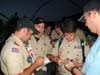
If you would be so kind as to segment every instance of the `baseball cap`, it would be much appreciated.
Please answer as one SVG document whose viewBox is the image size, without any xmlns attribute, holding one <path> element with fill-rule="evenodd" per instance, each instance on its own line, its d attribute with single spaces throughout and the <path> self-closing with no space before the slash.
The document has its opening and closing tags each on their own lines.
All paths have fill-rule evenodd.
<svg viewBox="0 0 100 75">
<path fill-rule="evenodd" d="M 34 24 L 45 23 L 45 22 L 44 18 L 40 17 L 36 17 L 38 18 L 35 18 L 33 22 Z"/>
<path fill-rule="evenodd" d="M 84 13 L 94 9 L 100 9 L 100 0 L 94 0 L 90 1 L 84 6 L 83 11 L 83 15 L 77 20 L 83 22 L 84 22 Z"/>
<path fill-rule="evenodd" d="M 17 26 L 19 26 L 21 28 L 28 28 L 32 29 L 33 33 L 36 34 L 39 32 L 36 30 L 32 21 L 26 18 L 20 18 L 17 22 Z"/>
</svg>

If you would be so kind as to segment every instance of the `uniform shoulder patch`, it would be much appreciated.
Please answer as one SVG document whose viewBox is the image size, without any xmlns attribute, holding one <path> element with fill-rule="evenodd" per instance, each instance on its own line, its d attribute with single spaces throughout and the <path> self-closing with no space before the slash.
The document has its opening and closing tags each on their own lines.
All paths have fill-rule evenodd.
<svg viewBox="0 0 100 75">
<path fill-rule="evenodd" d="M 17 48 L 12 48 L 12 52 L 19 53 L 19 49 Z"/>
<path fill-rule="evenodd" d="M 14 40 L 14 45 L 19 46 L 19 44 L 15 41 Z"/>
</svg>

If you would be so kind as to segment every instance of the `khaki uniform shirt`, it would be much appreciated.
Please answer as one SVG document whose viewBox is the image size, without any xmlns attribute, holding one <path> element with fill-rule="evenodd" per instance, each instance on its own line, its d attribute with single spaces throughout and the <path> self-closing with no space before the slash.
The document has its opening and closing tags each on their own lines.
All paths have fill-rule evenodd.
<svg viewBox="0 0 100 75">
<path fill-rule="evenodd" d="M 52 47 L 51 46 L 49 37 L 48 37 L 44 35 L 37 41 L 34 36 L 33 34 L 30 41 L 31 43 L 32 49 L 35 54 L 36 58 L 39 56 L 45 57 L 47 54 L 51 54 Z"/>
<path fill-rule="evenodd" d="M 72 42 L 67 42 L 69 41 L 65 40 L 65 38 L 64 38 L 60 46 L 59 51 L 58 48 L 59 41 L 57 42 L 55 47 L 52 52 L 53 55 L 58 56 L 59 55 L 62 60 L 65 60 L 67 58 L 74 60 L 76 59 L 80 61 L 78 62 L 82 62 L 83 57 L 82 56 L 82 51 L 81 47 L 80 40 L 79 38 L 75 38 Z M 64 68 L 64 65 L 60 66 L 59 67 L 59 71 L 61 75 L 71 75 L 71 73 Z M 85 54 L 86 56 L 89 50 L 89 46 L 85 45 Z"/>
<path fill-rule="evenodd" d="M 58 42 L 56 41 L 60 39 L 63 38 L 63 33 L 59 35 L 58 33 L 57 35 L 57 33 L 54 29 L 51 33 L 52 46 L 54 47 L 56 42 Z"/>
<path fill-rule="evenodd" d="M 56 32 L 54 29 L 51 34 L 51 39 L 53 40 L 61 38 L 60 37 Z"/>
<path fill-rule="evenodd" d="M 57 33 L 54 29 L 51 34 L 51 40 L 56 40 L 63 37 L 63 33 L 59 34 L 61 35 L 57 34 Z"/>
<path fill-rule="evenodd" d="M 76 32 L 75 32 L 77 37 L 79 37 L 79 38 L 84 40 L 87 41 L 86 37 L 84 33 L 81 29 L 77 29 Z"/>
<path fill-rule="evenodd" d="M 32 64 L 27 61 L 29 56 L 27 51 L 26 50 L 25 46 L 21 40 L 13 34 L 8 38 L 8 39 L 5 44 L 2 50 L 1 55 L 1 69 L 5 75 L 14 75 L 20 73 L 24 71 L 24 69 L 28 68 L 28 67 Z"/>
</svg>

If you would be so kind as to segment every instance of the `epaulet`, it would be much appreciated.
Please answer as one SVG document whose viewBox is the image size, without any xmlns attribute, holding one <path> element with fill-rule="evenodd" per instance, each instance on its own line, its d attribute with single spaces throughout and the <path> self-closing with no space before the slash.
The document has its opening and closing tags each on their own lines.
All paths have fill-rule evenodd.
<svg viewBox="0 0 100 75">
<path fill-rule="evenodd" d="M 15 41 L 14 40 L 14 45 L 19 46 L 19 44 Z"/>
</svg>

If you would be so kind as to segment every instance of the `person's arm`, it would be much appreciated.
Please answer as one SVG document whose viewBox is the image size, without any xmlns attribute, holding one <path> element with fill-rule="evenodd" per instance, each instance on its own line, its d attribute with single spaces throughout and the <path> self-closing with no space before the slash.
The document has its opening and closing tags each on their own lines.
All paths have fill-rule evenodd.
<svg viewBox="0 0 100 75">
<path fill-rule="evenodd" d="M 41 57 L 38 57 L 34 63 L 27 68 L 21 73 L 17 74 L 18 75 L 28 75 L 32 74 L 32 71 L 33 73 L 35 69 L 36 71 L 36 68 L 42 65 L 43 65 L 44 61 L 45 60 Z"/>
<path fill-rule="evenodd" d="M 68 58 L 65 62 L 65 68 L 71 72 L 76 75 L 85 75 L 79 70 L 78 69 L 74 64 L 75 63 L 71 62 Z"/>
<path fill-rule="evenodd" d="M 50 55 L 52 54 L 47 54 L 48 59 L 52 61 L 57 63 L 60 58 L 56 56 Z"/>
<path fill-rule="evenodd" d="M 50 54 L 47 54 L 48 59 L 52 61 L 57 63 L 58 65 L 62 65 L 63 63 L 63 62 L 58 56 L 54 56 Z"/>
<path fill-rule="evenodd" d="M 82 72 L 75 67 L 71 67 L 74 68 L 70 71 L 74 74 L 77 75 L 84 75 Z"/>
</svg>

